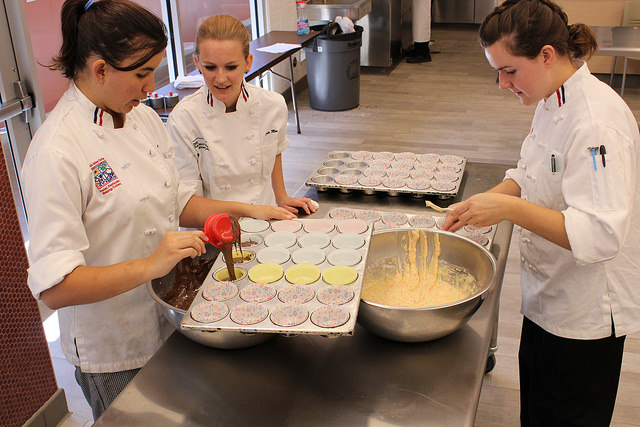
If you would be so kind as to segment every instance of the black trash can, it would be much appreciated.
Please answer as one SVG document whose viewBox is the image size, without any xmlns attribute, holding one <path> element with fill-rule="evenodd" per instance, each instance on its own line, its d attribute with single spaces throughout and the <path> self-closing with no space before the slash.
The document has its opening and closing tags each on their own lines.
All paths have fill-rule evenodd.
<svg viewBox="0 0 640 427">
<path fill-rule="evenodd" d="M 353 33 L 331 34 L 332 23 L 325 26 L 312 26 L 311 30 L 324 31 L 316 37 L 312 45 L 304 48 L 307 64 L 307 75 L 311 108 L 324 111 L 340 111 L 354 108 L 359 105 L 360 81 L 360 48 L 362 44 L 362 37 L 363 27 L 356 25 Z"/>
</svg>

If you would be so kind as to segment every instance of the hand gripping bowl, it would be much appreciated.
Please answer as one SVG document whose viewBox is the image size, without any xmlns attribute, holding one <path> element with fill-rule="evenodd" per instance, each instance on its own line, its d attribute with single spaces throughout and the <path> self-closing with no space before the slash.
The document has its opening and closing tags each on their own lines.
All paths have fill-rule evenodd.
<svg viewBox="0 0 640 427">
<path fill-rule="evenodd" d="M 276 334 L 260 333 L 247 333 L 236 331 L 204 331 L 181 329 L 180 324 L 187 311 L 168 304 L 162 298 L 168 290 L 173 288 L 175 276 L 175 266 L 169 274 L 161 278 L 155 279 L 147 284 L 148 292 L 158 305 L 161 311 L 173 327 L 188 338 L 201 344 L 211 347 L 222 349 L 234 349 L 247 348 L 262 343 L 272 338 Z M 218 255 L 219 251 L 207 243 L 207 252 L 198 259 L 213 259 Z"/>
<path fill-rule="evenodd" d="M 433 237 L 428 235 L 439 234 L 441 249 L 440 260 L 463 268 L 476 277 L 477 285 L 474 292 L 466 298 L 449 304 L 426 307 L 401 307 L 378 304 L 361 299 L 359 307 L 358 322 L 369 331 L 386 339 L 403 342 L 420 342 L 433 340 L 450 334 L 462 327 L 480 307 L 488 290 L 496 281 L 496 263 L 494 257 L 484 247 L 465 237 L 441 231 L 424 230 L 430 242 Z M 411 229 L 377 231 L 372 235 L 365 272 L 379 267 L 391 258 L 405 258 L 404 241 Z"/>
</svg>

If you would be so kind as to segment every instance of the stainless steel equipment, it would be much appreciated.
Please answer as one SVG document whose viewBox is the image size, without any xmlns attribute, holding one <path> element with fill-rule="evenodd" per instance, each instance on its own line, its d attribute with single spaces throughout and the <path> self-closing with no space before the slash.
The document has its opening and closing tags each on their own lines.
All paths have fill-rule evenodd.
<svg viewBox="0 0 640 427">
<path fill-rule="evenodd" d="M 352 21 L 356 21 L 367 15 L 371 10 L 372 4 L 372 0 L 308 0 L 305 10 L 307 17 L 310 21 L 330 21 L 335 20 L 336 16 L 349 17 Z"/>
<path fill-rule="evenodd" d="M 416 342 L 429 341 L 448 335 L 462 327 L 480 307 L 484 300 L 486 293 L 496 280 L 496 262 L 491 253 L 478 244 L 464 237 L 439 231 L 425 231 L 428 237 L 435 234 L 439 235 L 441 250 L 440 259 L 452 265 L 461 267 L 476 278 L 477 286 L 474 292 L 465 299 L 444 305 L 428 307 L 397 307 L 361 300 L 358 318 L 358 322 L 371 332 L 388 339 L 404 342 Z M 406 237 L 411 230 L 379 231 L 372 236 L 365 274 L 365 287 L 367 272 L 373 271 L 390 258 L 395 258 L 405 253 L 404 245 Z"/>
<path fill-rule="evenodd" d="M 481 23 L 486 15 L 497 6 L 499 0 L 434 0 L 432 12 L 432 21 L 438 23 Z"/>
<path fill-rule="evenodd" d="M 273 340 L 246 350 L 232 352 L 214 349 L 200 345 L 178 333 L 173 334 L 97 421 L 96 426 L 136 426 L 153 424 L 167 426 L 211 426 L 212 420 L 229 421 L 237 425 L 294 426 L 315 421 L 324 425 L 376 425 L 473 426 L 494 328 L 496 324 L 501 283 L 511 240 L 512 223 L 502 222 L 498 226 L 491 250 L 497 260 L 497 284 L 487 292 L 485 301 L 465 326 L 441 339 L 423 343 L 400 343 L 380 338 L 358 324 L 352 337 L 327 338 L 309 335 L 290 337 L 276 336 Z M 320 202 L 320 209 L 313 217 L 323 217 L 334 207 L 351 207 L 361 209 L 395 210 L 413 214 L 425 213 L 424 200 L 411 197 L 383 197 L 335 192 L 317 192 L 315 188 L 302 187 L 294 197 L 310 197 Z M 467 164 L 462 192 L 453 202 L 461 200 L 501 182 L 508 165 L 472 163 Z"/>
</svg>

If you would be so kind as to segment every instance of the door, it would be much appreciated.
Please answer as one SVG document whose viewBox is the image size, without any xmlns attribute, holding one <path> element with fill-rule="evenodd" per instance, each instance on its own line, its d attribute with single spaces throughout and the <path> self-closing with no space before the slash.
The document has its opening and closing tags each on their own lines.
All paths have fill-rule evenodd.
<svg viewBox="0 0 640 427">
<path fill-rule="evenodd" d="M 29 33 L 25 27 L 26 23 L 24 3 L 22 0 L 1 0 L 0 5 L 0 139 L 14 201 L 24 240 L 28 241 L 26 218 L 19 181 L 19 172 L 32 136 L 35 131 L 42 123 L 44 116 L 40 95 L 38 79 L 36 74 Z"/>
</svg>

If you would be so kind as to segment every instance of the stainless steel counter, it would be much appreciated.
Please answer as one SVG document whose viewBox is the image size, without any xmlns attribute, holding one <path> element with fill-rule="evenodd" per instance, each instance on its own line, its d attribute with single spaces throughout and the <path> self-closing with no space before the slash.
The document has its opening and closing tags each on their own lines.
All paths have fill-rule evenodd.
<svg viewBox="0 0 640 427">
<path fill-rule="evenodd" d="M 491 250 L 497 260 L 498 286 L 492 288 L 482 306 L 465 326 L 453 334 L 435 341 L 411 344 L 394 342 L 379 338 L 357 325 L 354 336 L 334 338 L 315 336 L 277 337 L 256 347 L 239 350 L 218 350 L 200 345 L 175 332 L 98 420 L 96 426 L 136 426 L 151 425 L 174 426 L 248 425 L 265 426 L 296 426 L 301 425 L 344 426 L 398 425 L 473 426 L 491 339 L 497 317 L 498 301 L 512 230 L 512 224 L 504 222 L 498 225 Z M 313 217 L 323 217 L 332 207 L 339 206 L 419 213 L 425 213 L 424 199 L 375 195 L 345 194 L 335 191 L 318 193 L 315 188 L 302 187 L 295 196 L 307 195 L 319 201 L 321 208 Z M 501 181 L 507 166 L 467 163 L 461 194 L 454 200 L 434 202 L 444 205 L 487 189 Z"/>
</svg>

